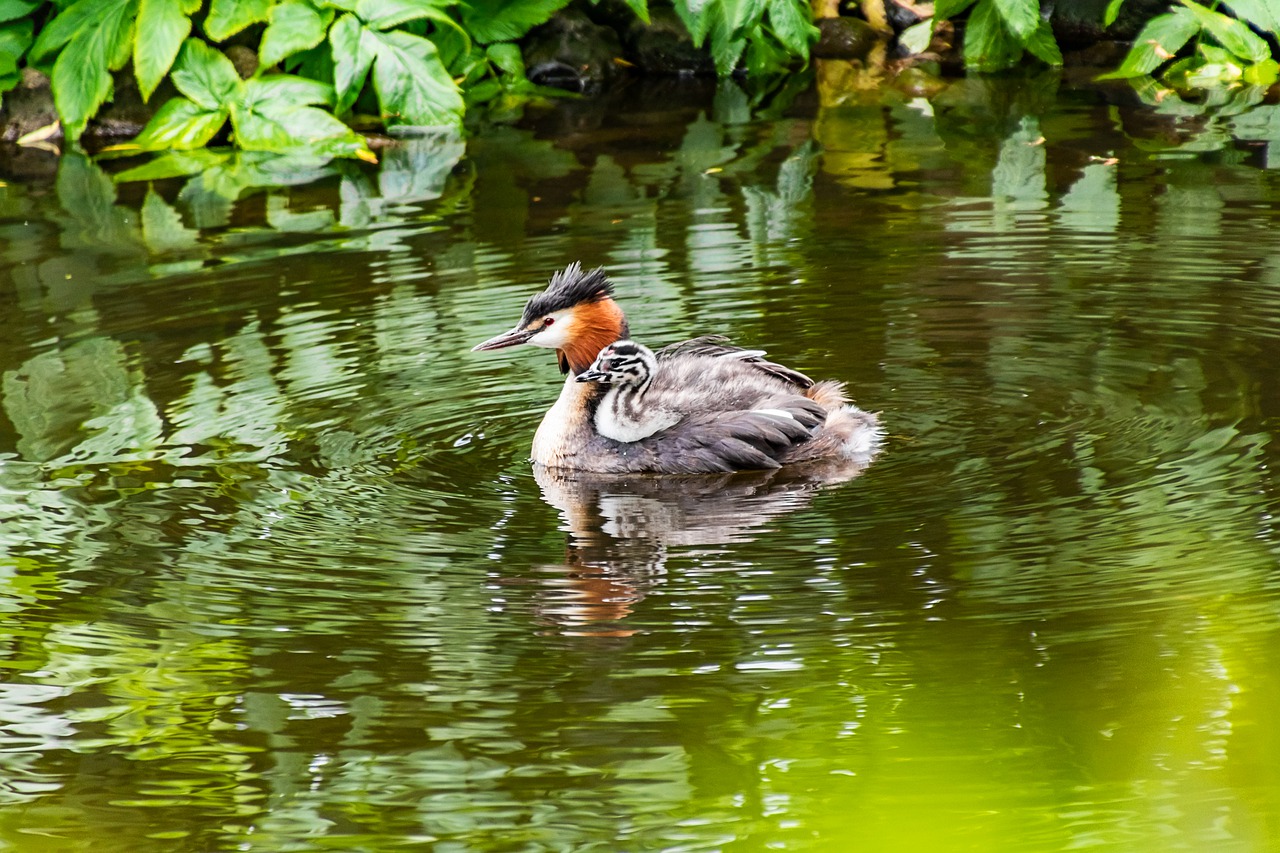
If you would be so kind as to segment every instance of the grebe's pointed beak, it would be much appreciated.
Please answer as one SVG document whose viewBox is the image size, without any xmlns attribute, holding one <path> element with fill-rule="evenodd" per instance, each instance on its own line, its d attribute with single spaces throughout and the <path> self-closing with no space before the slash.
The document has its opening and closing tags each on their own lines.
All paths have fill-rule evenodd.
<svg viewBox="0 0 1280 853">
<path fill-rule="evenodd" d="M 608 375 L 604 371 L 591 370 L 589 369 L 579 374 L 575 377 L 577 382 L 598 382 L 607 379 Z"/>
<path fill-rule="evenodd" d="M 536 333 L 537 329 L 531 330 L 518 327 L 487 340 L 473 347 L 471 351 L 487 351 L 511 347 L 526 343 Z"/>
</svg>

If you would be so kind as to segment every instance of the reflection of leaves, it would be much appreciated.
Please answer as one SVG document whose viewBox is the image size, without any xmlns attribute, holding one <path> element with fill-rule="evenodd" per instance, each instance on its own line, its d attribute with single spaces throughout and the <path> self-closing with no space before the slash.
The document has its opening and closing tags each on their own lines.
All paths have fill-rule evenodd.
<svg viewBox="0 0 1280 853">
<path fill-rule="evenodd" d="M 303 153 L 285 154 L 249 151 L 215 151 L 206 149 L 192 152 L 172 152 L 138 168 L 123 172 L 116 176 L 117 181 L 153 180 L 186 175 L 194 175 L 179 194 L 179 199 L 188 208 L 197 227 L 217 227 L 228 222 L 233 202 L 250 190 L 310 183 L 334 172 L 327 159 Z"/>
<path fill-rule="evenodd" d="M 199 231 L 184 227 L 180 214 L 160 197 L 153 189 L 149 189 L 142 206 L 140 218 L 143 238 L 148 248 L 153 252 L 158 253 L 187 250 L 195 247 L 199 241 Z"/>
<path fill-rule="evenodd" d="M 33 357 L 19 369 L 6 372 L 3 378 L 4 409 L 20 435 L 18 446 L 23 455 L 32 461 L 70 463 L 122 461 L 144 456 L 159 443 L 161 425 L 155 409 L 141 388 L 139 378 L 129 370 L 123 348 L 117 341 L 95 338 Z"/>
<path fill-rule="evenodd" d="M 60 204 L 76 224 L 75 229 L 68 229 L 68 237 L 74 242 L 118 252 L 131 252 L 138 247 L 140 239 L 132 211 L 116 205 L 116 191 L 112 182 L 99 167 L 82 154 L 68 153 L 60 159 L 56 183 L 57 193 Z"/>
</svg>

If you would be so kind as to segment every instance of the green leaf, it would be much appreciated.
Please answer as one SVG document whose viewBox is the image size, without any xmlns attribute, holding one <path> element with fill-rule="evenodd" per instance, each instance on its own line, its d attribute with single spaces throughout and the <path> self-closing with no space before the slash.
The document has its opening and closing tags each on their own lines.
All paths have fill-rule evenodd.
<svg viewBox="0 0 1280 853">
<path fill-rule="evenodd" d="M 425 126 L 459 126 L 464 107 L 461 95 L 440 60 L 435 46 L 427 40 L 399 31 L 376 33 L 366 29 L 365 36 L 370 38 L 376 52 L 373 68 L 374 83 L 384 119 L 392 123 Z"/>
<path fill-rule="evenodd" d="M 768 16 L 773 33 L 786 49 L 793 55 L 808 58 L 810 44 L 818 38 L 819 31 L 811 22 L 811 15 L 807 5 L 803 5 L 795 0 L 768 0 Z"/>
<path fill-rule="evenodd" d="M 484 51 L 489 60 L 506 74 L 514 77 L 525 78 L 525 67 L 520 49 L 516 44 L 506 42 L 489 45 Z"/>
<path fill-rule="evenodd" d="M 219 51 L 199 39 L 191 38 L 186 41 L 175 64 L 172 74 L 173 82 L 180 92 L 202 107 L 210 111 L 222 109 L 242 90 L 243 84 L 230 60 Z"/>
<path fill-rule="evenodd" d="M 1119 79 L 1137 77 L 1149 74 L 1173 57 L 1201 29 L 1190 11 L 1178 7 L 1172 13 L 1152 18 L 1139 34 L 1132 47 L 1119 68 L 1112 72 L 1101 75 L 1096 79 Z"/>
<path fill-rule="evenodd" d="M 1237 17 L 1261 29 L 1276 35 L 1280 37 L 1280 5 L 1272 0 L 1227 0 L 1226 4 Z"/>
<path fill-rule="evenodd" d="M 285 153 L 301 149 L 322 156 L 356 156 L 371 157 L 363 139 L 331 114 L 314 107 L 291 105 L 273 101 L 256 104 L 257 109 L 233 110 L 232 119 L 238 145 L 243 149 Z"/>
<path fill-rule="evenodd" d="M 568 4 L 569 0 L 470 0 L 467 4 L 460 7 L 464 27 L 476 41 L 483 43 L 518 40 L 534 27 L 546 22 L 558 11 Z"/>
<path fill-rule="evenodd" d="M 725 37 L 719 35 L 722 30 L 718 29 L 712 33 L 711 53 L 719 75 L 723 77 L 732 74 L 746 46 L 746 41 L 743 37 L 737 39 Z"/>
<path fill-rule="evenodd" d="M 134 71 L 144 101 L 148 100 L 163 77 L 169 72 L 182 45 L 191 30 L 191 22 L 180 6 L 172 0 L 139 0 L 136 35 L 133 49 Z"/>
<path fill-rule="evenodd" d="M 23 18 L 42 4 L 43 0 L 0 0 L 0 23 Z"/>
<path fill-rule="evenodd" d="M 750 32 L 745 50 L 744 63 L 749 77 L 763 77 L 777 73 L 787 67 L 791 54 L 785 50 L 774 40 L 766 37 L 758 26 Z"/>
<path fill-rule="evenodd" d="M 246 82 L 242 103 L 252 109 L 262 109 L 266 105 L 277 104 L 301 106 L 308 105 L 330 105 L 334 97 L 333 87 L 318 81 L 286 74 L 274 74 L 252 79 Z"/>
<path fill-rule="evenodd" d="M 724 22 L 730 30 L 744 37 L 749 37 L 748 30 L 753 29 L 763 16 L 766 6 L 766 0 L 719 0 L 724 11 Z"/>
<path fill-rule="evenodd" d="M 1267 42 L 1250 30 L 1247 24 L 1217 12 L 1205 8 L 1190 0 L 1182 0 L 1184 7 L 1188 9 L 1204 31 L 1208 32 L 1219 44 L 1239 57 L 1254 62 L 1259 62 L 1272 56 Z"/>
<path fill-rule="evenodd" d="M 63 10 L 42 29 L 31 50 L 29 60 L 32 65 L 42 64 L 79 33 L 95 29 L 104 14 L 117 0 L 80 0 Z"/>
<path fill-rule="evenodd" d="M 1114 23 L 1125 0 L 1110 0 L 1104 12 L 1103 23 L 1103 27 L 1109 27 Z"/>
<path fill-rule="evenodd" d="M 1001 70 L 1014 64 L 1022 54 L 1022 45 L 1007 28 L 996 6 L 996 0 L 980 0 L 970 15 L 965 32 L 963 50 L 965 64 L 967 68 L 983 71 Z"/>
<path fill-rule="evenodd" d="M 134 26 L 135 0 L 103 0 L 96 5 L 98 15 L 93 26 L 85 26 L 71 38 L 59 55 L 52 72 L 50 84 L 67 139 L 78 139 L 90 119 L 111 95 L 112 85 L 110 70 L 117 68 L 127 59 L 129 42 Z"/>
<path fill-rule="evenodd" d="M 354 11 L 359 17 L 373 28 L 381 30 L 392 29 L 410 21 L 444 15 L 447 8 L 458 4 L 451 2 L 432 2 L 432 0 L 357 0 Z"/>
<path fill-rule="evenodd" d="M 1036 30 L 1025 42 L 1026 49 L 1040 60 L 1051 66 L 1061 66 L 1064 61 L 1059 47 L 1056 42 L 1050 22 L 1045 20 L 1041 20 Z"/>
<path fill-rule="evenodd" d="M 274 0 L 211 0 L 209 11 L 203 27 L 206 34 L 215 42 L 221 42 L 252 24 L 266 21 Z"/>
<path fill-rule="evenodd" d="M 34 23 L 30 18 L 0 25 L 0 93 L 6 92 L 15 87 L 21 81 L 20 60 L 33 40 Z"/>
<path fill-rule="evenodd" d="M 1246 83 L 1264 88 L 1268 88 L 1274 84 L 1280 76 L 1280 64 L 1271 58 L 1245 68 L 1243 79 Z"/>
<path fill-rule="evenodd" d="M 963 11 L 975 2 L 975 0 L 936 0 L 934 7 L 934 15 L 936 20 L 945 20 L 953 17 Z"/>
<path fill-rule="evenodd" d="M 332 18 L 332 12 L 327 11 L 323 13 L 305 0 L 286 0 L 270 10 L 270 23 L 264 32 L 259 51 L 259 60 L 262 67 L 274 66 L 287 56 L 316 46 L 324 40 L 328 26 Z"/>
<path fill-rule="evenodd" d="M 15 63 L 21 58 L 31 44 L 33 39 L 34 22 L 30 19 L 25 19 L 8 23 L 0 27 L 0 55 L 9 59 Z"/>
<path fill-rule="evenodd" d="M 183 97 L 173 97 L 161 107 L 134 141 L 135 145 L 144 150 L 185 149 L 203 148 L 218 132 L 227 120 L 228 112 L 225 107 L 212 110 Z"/>
<path fill-rule="evenodd" d="M 335 64 L 333 77 L 337 100 L 335 111 L 339 116 L 348 112 L 363 88 L 370 68 L 375 58 L 376 46 L 371 35 L 366 38 L 366 30 L 355 15 L 349 14 L 340 18 L 330 29 L 329 37 Z"/>
<path fill-rule="evenodd" d="M 1024 41 L 1035 32 L 1040 22 L 1040 7 L 1039 0 L 993 0 L 1000 17 L 1008 30 L 1020 41 Z"/>
<path fill-rule="evenodd" d="M 928 47 L 932 39 L 934 19 L 925 19 L 909 27 L 899 35 L 899 44 L 912 54 L 918 54 L 924 52 Z"/>
</svg>

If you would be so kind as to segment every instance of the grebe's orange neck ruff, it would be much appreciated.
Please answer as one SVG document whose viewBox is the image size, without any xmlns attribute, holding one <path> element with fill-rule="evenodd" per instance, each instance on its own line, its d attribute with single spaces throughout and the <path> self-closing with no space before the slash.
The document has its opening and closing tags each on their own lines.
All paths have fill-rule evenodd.
<svg viewBox="0 0 1280 853">
<path fill-rule="evenodd" d="M 591 366 L 603 348 L 629 336 L 629 327 L 624 313 L 613 299 L 606 297 L 598 301 L 582 304 L 574 309 L 568 337 L 556 351 L 561 373 L 581 374 Z"/>
</svg>

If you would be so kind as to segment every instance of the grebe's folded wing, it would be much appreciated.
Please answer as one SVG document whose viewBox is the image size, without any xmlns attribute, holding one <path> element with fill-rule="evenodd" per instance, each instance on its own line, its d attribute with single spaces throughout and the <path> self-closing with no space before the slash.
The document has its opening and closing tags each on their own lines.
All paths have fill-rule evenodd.
<svg viewBox="0 0 1280 853">
<path fill-rule="evenodd" d="M 814 386 L 814 380 L 799 371 L 765 360 L 766 351 L 757 349 L 748 349 L 732 345 L 726 336 L 713 334 L 701 336 L 672 344 L 656 351 L 655 355 L 660 363 L 664 360 L 686 356 L 706 356 L 738 361 L 749 364 L 763 372 L 805 389 Z"/>
<path fill-rule="evenodd" d="M 785 408 L 721 412 L 706 412 L 692 415 L 655 437 L 661 441 L 661 456 L 676 469 L 685 472 L 720 472 L 750 469 L 770 469 L 780 467 L 779 458 L 794 448 L 811 440 L 819 420 L 804 406 L 793 413 Z M 805 403 L 812 402 L 796 397 Z"/>
</svg>

